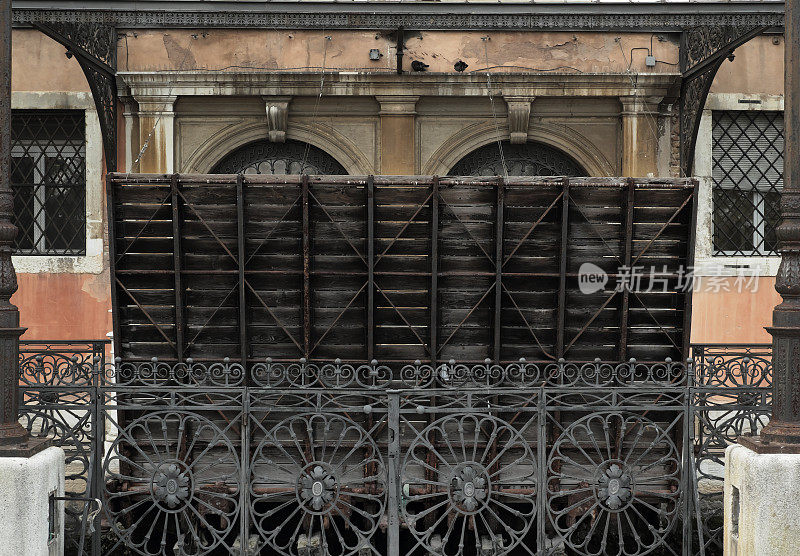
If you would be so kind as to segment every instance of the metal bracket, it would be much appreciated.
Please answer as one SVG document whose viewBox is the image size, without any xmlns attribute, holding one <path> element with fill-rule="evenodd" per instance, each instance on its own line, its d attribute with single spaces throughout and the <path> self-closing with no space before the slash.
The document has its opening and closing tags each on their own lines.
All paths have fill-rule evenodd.
<svg viewBox="0 0 800 556">
<path fill-rule="evenodd" d="M 91 90 L 100 122 L 107 171 L 115 171 L 117 167 L 117 109 L 116 64 L 117 31 L 114 25 L 91 22 L 36 22 L 31 25 L 47 36 L 63 45 L 67 50 L 67 57 L 75 56 L 85 74 Z"/>
<path fill-rule="evenodd" d="M 687 176 L 691 174 L 697 136 L 703 109 L 710 87 L 719 68 L 726 59 L 730 57 L 735 49 L 770 28 L 768 26 L 705 26 L 691 27 L 684 31 L 681 42 L 681 64 L 682 78 L 680 100 L 680 162 L 682 174 Z"/>
</svg>

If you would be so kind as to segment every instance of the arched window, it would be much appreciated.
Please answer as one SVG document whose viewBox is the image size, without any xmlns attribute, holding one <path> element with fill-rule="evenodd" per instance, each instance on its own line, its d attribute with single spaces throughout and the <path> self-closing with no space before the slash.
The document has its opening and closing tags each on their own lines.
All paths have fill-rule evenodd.
<svg viewBox="0 0 800 556">
<path fill-rule="evenodd" d="M 572 176 L 586 176 L 587 172 L 583 167 L 567 154 L 557 149 L 541 143 L 530 142 L 525 144 L 514 144 L 504 141 L 502 145 L 502 159 L 497 142 L 490 143 L 471 152 L 454 165 L 448 174 L 452 176 L 494 176 L 505 175 L 503 164 L 504 158 L 508 176 L 551 176 L 555 175 Z"/>
<path fill-rule="evenodd" d="M 343 175 L 348 173 L 344 167 L 330 155 L 316 147 L 304 142 L 288 140 L 284 143 L 274 143 L 264 140 L 247 144 L 226 155 L 213 169 L 211 173 L 220 174 L 305 174 L 328 175 Z"/>
</svg>

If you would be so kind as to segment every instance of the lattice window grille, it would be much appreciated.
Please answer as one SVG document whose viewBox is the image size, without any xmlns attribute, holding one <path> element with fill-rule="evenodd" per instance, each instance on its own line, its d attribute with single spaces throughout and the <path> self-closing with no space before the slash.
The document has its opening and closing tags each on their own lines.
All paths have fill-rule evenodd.
<svg viewBox="0 0 800 556">
<path fill-rule="evenodd" d="M 764 256 L 777 254 L 777 241 L 775 231 L 779 218 L 780 192 L 783 186 L 783 152 L 784 148 L 783 113 L 775 111 L 714 111 L 712 119 L 713 237 L 714 254 L 724 256 Z"/>
<path fill-rule="evenodd" d="M 12 113 L 11 185 L 14 195 L 14 220 L 19 230 L 14 253 L 21 255 L 85 255 L 86 229 L 85 132 L 84 113 L 80 111 L 25 110 Z"/>
</svg>

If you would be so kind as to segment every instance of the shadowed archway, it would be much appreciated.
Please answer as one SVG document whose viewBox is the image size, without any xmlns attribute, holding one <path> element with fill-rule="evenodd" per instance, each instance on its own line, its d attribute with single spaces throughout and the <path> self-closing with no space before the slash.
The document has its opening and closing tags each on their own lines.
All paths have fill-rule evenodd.
<svg viewBox="0 0 800 556">
<path fill-rule="evenodd" d="M 466 155 L 451 168 L 449 175 L 454 176 L 493 176 L 500 175 L 521 176 L 551 176 L 555 175 L 576 177 L 589 175 L 580 164 L 567 154 L 560 150 L 544 144 L 535 142 L 530 142 L 521 145 L 503 141 L 502 146 L 502 153 L 496 142 L 491 143 L 477 149 Z"/>
<path fill-rule="evenodd" d="M 293 140 L 288 140 L 284 143 L 272 143 L 265 140 L 261 140 L 244 145 L 231 152 L 215 165 L 211 172 L 217 174 L 303 174 L 326 175 L 347 175 L 347 171 L 336 159 L 321 149 L 304 142 Z"/>
</svg>

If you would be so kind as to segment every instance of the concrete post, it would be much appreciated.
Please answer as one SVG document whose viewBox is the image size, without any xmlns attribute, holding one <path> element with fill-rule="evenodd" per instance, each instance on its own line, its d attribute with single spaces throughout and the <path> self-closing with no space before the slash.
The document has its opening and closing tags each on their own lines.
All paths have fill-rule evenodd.
<svg viewBox="0 0 800 556">
<path fill-rule="evenodd" d="M 64 501 L 59 499 L 64 496 L 65 479 L 65 453 L 61 448 L 51 447 L 30 457 L 0 457 L 0 506 L 5 510 L 0 523 L 0 556 L 59 556 L 64 554 Z"/>
</svg>

